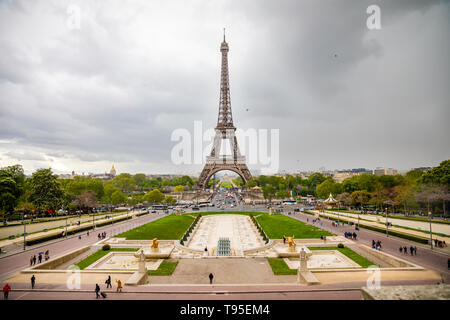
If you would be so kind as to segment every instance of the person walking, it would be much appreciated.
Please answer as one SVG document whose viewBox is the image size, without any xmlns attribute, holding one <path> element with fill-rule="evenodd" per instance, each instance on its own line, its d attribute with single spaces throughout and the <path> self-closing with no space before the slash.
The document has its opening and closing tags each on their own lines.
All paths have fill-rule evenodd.
<svg viewBox="0 0 450 320">
<path fill-rule="evenodd" d="M 95 291 L 96 295 L 96 299 L 98 299 L 100 295 L 99 296 L 100 288 L 98 284 L 96 284 Z"/>
<path fill-rule="evenodd" d="M 407 248 L 408 247 L 404 246 L 404 254 L 407 254 Z"/>
<path fill-rule="evenodd" d="M 210 273 L 209 276 L 210 284 L 212 284 L 213 280 L 214 277 L 212 273 Z"/>
<path fill-rule="evenodd" d="M 6 283 L 3 288 L 4 299 L 7 300 L 9 295 L 9 293 L 11 290 L 11 288 L 8 283 Z"/>
<path fill-rule="evenodd" d="M 36 263 L 36 255 L 34 255 L 33 258 L 33 265 L 37 264 Z"/>
<path fill-rule="evenodd" d="M 116 280 L 117 284 L 117 290 L 115 291 L 119 292 L 122 292 L 122 284 L 120 280 Z"/>
<path fill-rule="evenodd" d="M 414 246 L 414 255 L 417 255 L 417 248 L 418 247 Z"/>
<path fill-rule="evenodd" d="M 109 275 L 107 280 L 104 282 L 107 284 L 107 288 L 112 288 L 111 279 L 110 275 Z"/>
<path fill-rule="evenodd" d="M 403 251 L 403 247 L 401 245 L 399 249 L 400 253 L 404 252 Z"/>
<path fill-rule="evenodd" d="M 30 278 L 31 282 L 32 289 L 34 289 L 35 285 L 35 281 L 36 281 L 35 275 L 32 275 L 31 280 Z"/>
<path fill-rule="evenodd" d="M 413 246 L 410 246 L 410 254 L 412 257 L 414 249 Z"/>
<path fill-rule="evenodd" d="M 30 259 L 30 266 L 34 265 L 33 264 L 33 256 L 31 256 Z"/>
<path fill-rule="evenodd" d="M 43 262 L 42 261 L 42 255 L 40 252 L 38 258 L 39 263 Z"/>
</svg>

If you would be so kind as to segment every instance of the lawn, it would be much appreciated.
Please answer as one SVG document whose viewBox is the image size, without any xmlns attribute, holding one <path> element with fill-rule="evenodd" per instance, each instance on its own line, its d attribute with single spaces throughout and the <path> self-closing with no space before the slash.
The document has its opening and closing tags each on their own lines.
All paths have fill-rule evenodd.
<svg viewBox="0 0 450 320">
<path fill-rule="evenodd" d="M 171 262 L 163 261 L 159 266 L 157 270 L 149 270 L 147 271 L 148 275 L 155 276 L 167 276 L 171 275 L 174 271 L 178 263 L 178 261 L 174 262 Z"/>
<path fill-rule="evenodd" d="M 271 266 L 272 270 L 275 275 L 296 275 L 298 270 L 294 269 L 290 269 L 283 259 L 281 258 L 267 258 L 268 261 L 270 266 Z"/>
<path fill-rule="evenodd" d="M 258 217 L 257 216 L 257 220 L 263 229 L 267 236 L 271 239 L 281 239 L 285 236 L 294 236 L 298 239 L 309 238 L 319 238 L 323 235 L 328 236 L 332 236 L 332 234 L 328 232 L 318 228 L 314 226 L 308 225 L 304 223 L 289 217 L 279 214 L 269 215 L 265 214 Z"/>
<path fill-rule="evenodd" d="M 84 259 L 76 264 L 81 270 L 85 269 L 87 267 L 104 256 L 111 252 L 117 252 L 121 251 L 132 252 L 139 250 L 139 248 L 112 248 L 111 250 L 107 250 L 105 251 L 101 249 L 89 256 Z"/>
<path fill-rule="evenodd" d="M 149 240 L 154 238 L 158 238 L 160 240 L 179 240 L 190 226 L 195 219 L 188 214 L 180 215 L 173 214 L 168 216 L 149 223 L 128 231 L 120 234 L 115 237 L 125 238 L 128 240 Z"/>
<path fill-rule="evenodd" d="M 361 256 L 349 248 L 345 247 L 344 248 L 332 247 L 307 247 L 311 250 L 337 250 L 358 264 L 362 267 L 365 268 L 375 264 L 367 259 Z"/>
<path fill-rule="evenodd" d="M 342 248 L 334 247 L 307 247 L 311 250 L 337 250 L 358 264 L 363 268 L 367 268 L 375 264 L 351 250 L 351 249 L 346 247 Z M 272 269 L 274 275 L 296 275 L 298 270 L 294 269 L 290 269 L 282 258 L 267 258 L 268 262 Z"/>
</svg>

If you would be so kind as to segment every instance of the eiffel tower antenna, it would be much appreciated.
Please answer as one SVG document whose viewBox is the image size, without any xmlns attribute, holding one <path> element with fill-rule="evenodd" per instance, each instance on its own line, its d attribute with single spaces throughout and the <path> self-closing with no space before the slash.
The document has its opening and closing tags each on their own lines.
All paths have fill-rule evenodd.
<svg viewBox="0 0 450 320">
<path fill-rule="evenodd" d="M 200 186 L 205 190 L 208 185 L 208 181 L 216 172 L 224 170 L 229 170 L 238 174 L 245 183 L 253 178 L 246 164 L 245 156 L 241 156 L 235 133 L 237 127 L 234 127 L 231 108 L 230 88 L 228 64 L 228 56 L 229 48 L 228 44 L 225 40 L 225 27 L 224 29 L 224 38 L 221 44 L 220 49 L 222 56 L 221 73 L 219 106 L 218 121 L 215 130 L 215 134 L 213 146 L 210 155 L 206 158 L 206 162 L 199 179 Z M 221 147 L 225 141 L 229 143 L 232 155 L 220 155 Z"/>
</svg>

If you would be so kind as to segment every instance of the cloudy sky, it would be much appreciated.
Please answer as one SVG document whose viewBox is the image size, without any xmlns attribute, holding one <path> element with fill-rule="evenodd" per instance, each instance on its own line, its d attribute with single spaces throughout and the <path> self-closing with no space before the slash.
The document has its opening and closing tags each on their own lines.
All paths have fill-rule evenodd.
<svg viewBox="0 0 450 320">
<path fill-rule="evenodd" d="M 449 1 L 422 0 L 370 1 L 232 0 L 159 1 L 151 0 L 120 1 L 60 0 L 24 1 L 4 0 L 0 2 L 0 167 L 20 163 L 29 174 L 37 168 L 50 167 L 56 172 L 105 172 L 114 164 L 118 172 L 173 173 L 198 174 L 202 165 L 175 165 L 170 154 L 177 142 L 171 141 L 173 130 L 184 128 L 193 133 L 194 121 L 202 121 L 203 130 L 214 127 L 217 120 L 221 56 L 219 49 L 224 27 L 230 48 L 229 57 L 232 108 L 235 126 L 244 129 L 279 129 L 279 171 L 313 170 L 322 167 L 330 169 L 390 167 L 405 169 L 421 166 L 433 166 L 450 157 L 450 109 L 449 88 L 450 66 Z M 381 8 L 381 30 L 369 30 L 365 22 L 369 16 L 365 9 L 374 3 Z"/>
</svg>

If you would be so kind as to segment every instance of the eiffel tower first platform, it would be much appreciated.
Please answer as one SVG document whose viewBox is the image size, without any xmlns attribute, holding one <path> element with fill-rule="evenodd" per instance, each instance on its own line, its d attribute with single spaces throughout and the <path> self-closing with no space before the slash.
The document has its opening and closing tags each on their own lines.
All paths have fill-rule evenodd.
<svg viewBox="0 0 450 320">
<path fill-rule="evenodd" d="M 212 175 L 219 171 L 228 170 L 235 172 L 241 177 L 244 183 L 245 183 L 253 178 L 246 164 L 245 156 L 241 156 L 235 133 L 236 129 L 233 124 L 231 105 L 229 81 L 228 62 L 228 55 L 229 47 L 225 39 L 225 33 L 224 38 L 220 48 L 222 55 L 221 77 L 220 90 L 220 96 L 218 120 L 215 130 L 215 134 L 213 146 L 210 155 L 206 157 L 206 162 L 199 178 L 199 184 L 204 190 L 208 186 L 208 182 Z M 221 154 L 221 147 L 225 146 L 226 141 L 229 143 L 231 155 Z"/>
</svg>

